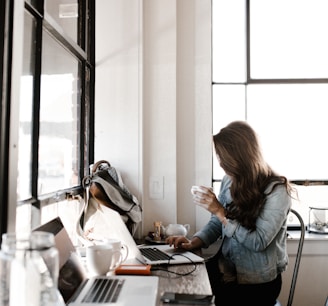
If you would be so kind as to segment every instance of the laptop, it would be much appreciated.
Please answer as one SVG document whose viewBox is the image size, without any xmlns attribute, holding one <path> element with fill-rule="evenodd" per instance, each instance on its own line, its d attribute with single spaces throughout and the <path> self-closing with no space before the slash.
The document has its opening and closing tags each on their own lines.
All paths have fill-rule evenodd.
<svg viewBox="0 0 328 306">
<path fill-rule="evenodd" d="M 99 276 L 88 278 L 84 265 L 76 251 L 59 217 L 33 230 L 36 231 L 44 231 L 53 233 L 55 236 L 55 243 L 59 253 L 59 267 L 58 288 L 66 304 L 70 306 L 85 306 L 128 305 L 146 305 L 152 306 L 156 305 L 157 294 L 158 290 L 158 276 L 133 276 L 125 275 Z"/>
<path fill-rule="evenodd" d="M 107 207 L 102 207 L 103 215 L 97 214 L 98 219 L 94 221 L 97 225 L 91 235 L 94 240 L 96 244 L 98 239 L 100 243 L 102 239 L 111 238 L 119 239 L 128 247 L 129 251 L 127 259 L 125 263 L 138 264 L 160 265 L 177 264 L 191 264 L 204 262 L 204 258 L 195 254 L 192 252 L 184 250 L 178 250 L 168 244 L 158 245 L 137 245 L 119 213 Z M 101 228 L 101 224 L 105 224 L 104 228 Z"/>
</svg>

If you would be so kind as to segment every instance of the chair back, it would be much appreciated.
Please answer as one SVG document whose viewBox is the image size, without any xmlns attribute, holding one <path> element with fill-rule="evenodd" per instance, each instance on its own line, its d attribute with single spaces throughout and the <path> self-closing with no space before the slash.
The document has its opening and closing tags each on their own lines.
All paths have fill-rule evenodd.
<svg viewBox="0 0 328 306">
<path fill-rule="evenodd" d="M 305 227 L 304 222 L 301 216 L 298 212 L 291 208 L 290 212 L 294 214 L 298 219 L 299 220 L 301 233 L 300 237 L 297 251 L 296 255 L 294 268 L 292 277 L 291 284 L 288 301 L 287 306 L 291 306 L 293 301 L 296 284 L 297 279 L 299 270 L 302 253 L 304 241 L 305 231 Z"/>
</svg>

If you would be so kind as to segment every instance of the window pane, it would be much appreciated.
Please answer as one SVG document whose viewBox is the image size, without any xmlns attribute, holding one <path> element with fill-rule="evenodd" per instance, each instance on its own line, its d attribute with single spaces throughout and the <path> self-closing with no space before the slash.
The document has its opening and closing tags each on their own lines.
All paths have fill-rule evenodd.
<svg viewBox="0 0 328 306">
<path fill-rule="evenodd" d="M 328 1 L 324 0 L 273 0 L 269 1 L 257 0 L 252 0 L 250 3 L 250 61 L 251 69 L 250 73 L 251 77 L 256 79 L 263 78 L 328 78 L 328 45 L 326 40 L 328 24 L 327 12 L 328 10 Z"/>
<path fill-rule="evenodd" d="M 213 0 L 212 20 L 213 30 L 212 50 L 213 54 L 213 82 L 245 82 L 246 78 L 246 55 L 245 42 L 246 38 L 245 19 L 245 0 Z"/>
<path fill-rule="evenodd" d="M 20 119 L 18 155 L 18 168 L 17 191 L 18 200 L 26 199 L 31 197 L 31 164 L 32 136 L 32 112 L 34 69 L 35 38 L 36 22 L 31 15 L 25 12 L 24 21 L 24 46 L 23 69 L 23 74 L 21 78 L 20 105 Z"/>
<path fill-rule="evenodd" d="M 259 134 L 265 156 L 270 165 L 277 171 L 292 180 L 296 179 L 301 180 L 328 180 L 328 165 L 326 161 L 328 154 L 328 143 L 325 139 L 327 138 L 328 123 L 326 107 L 328 98 L 328 84 L 311 84 L 301 85 L 295 84 L 293 85 L 250 85 L 248 88 L 247 103 L 248 107 L 248 121 L 255 129 Z"/>
<path fill-rule="evenodd" d="M 78 245 L 78 237 L 76 229 L 76 223 L 77 217 L 81 211 L 83 202 L 76 199 L 71 199 L 69 200 L 59 201 L 55 203 L 45 205 L 41 209 L 41 224 L 48 222 L 54 218 L 59 217 L 63 223 L 64 226 L 71 240 L 74 245 Z"/>
<path fill-rule="evenodd" d="M 213 88 L 213 135 L 219 132 L 221 128 L 222 128 L 232 121 L 239 120 L 245 120 L 245 85 L 214 85 Z M 224 173 L 217 160 L 214 151 L 213 158 L 213 179 L 221 179 Z"/>
<path fill-rule="evenodd" d="M 66 0 L 45 0 L 45 11 L 61 26 L 65 33 L 77 43 L 78 41 L 77 33 L 78 27 L 78 1 L 76 0 L 64 1 Z"/>
<path fill-rule="evenodd" d="M 41 88 L 40 125 L 39 152 L 39 182 L 38 180 L 39 193 L 43 194 L 57 190 L 71 187 L 77 184 L 79 148 L 78 148 L 80 131 L 79 116 L 80 94 L 78 74 L 79 62 L 44 31 L 43 46 Z"/>
</svg>

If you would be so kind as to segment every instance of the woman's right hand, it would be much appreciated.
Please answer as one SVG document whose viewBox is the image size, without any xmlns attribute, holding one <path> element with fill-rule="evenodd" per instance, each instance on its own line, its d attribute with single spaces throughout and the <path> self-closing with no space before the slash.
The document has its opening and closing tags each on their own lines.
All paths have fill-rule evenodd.
<svg viewBox="0 0 328 306">
<path fill-rule="evenodd" d="M 166 238 L 165 242 L 169 244 L 170 246 L 174 246 L 174 248 L 177 248 L 189 250 L 193 248 L 192 247 L 191 241 L 184 236 L 170 236 Z"/>
<path fill-rule="evenodd" d="M 166 238 L 165 242 L 169 244 L 170 246 L 174 246 L 174 248 L 178 248 L 188 250 L 192 250 L 201 248 L 203 244 L 201 240 L 197 237 L 193 237 L 192 240 L 190 240 L 184 236 L 170 236 Z"/>
</svg>

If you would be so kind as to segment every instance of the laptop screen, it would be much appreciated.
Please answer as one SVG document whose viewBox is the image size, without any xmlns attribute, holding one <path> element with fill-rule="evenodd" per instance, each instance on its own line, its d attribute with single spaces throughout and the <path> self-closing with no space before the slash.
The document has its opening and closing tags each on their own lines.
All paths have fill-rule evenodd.
<svg viewBox="0 0 328 306">
<path fill-rule="evenodd" d="M 34 229 L 34 231 L 43 231 L 53 233 L 55 237 L 55 245 L 58 250 L 59 254 L 59 267 L 58 288 L 65 302 L 66 303 L 73 296 L 77 289 L 80 285 L 86 278 L 83 266 L 79 259 L 75 249 L 62 222 L 59 217 L 58 217 Z"/>
</svg>

